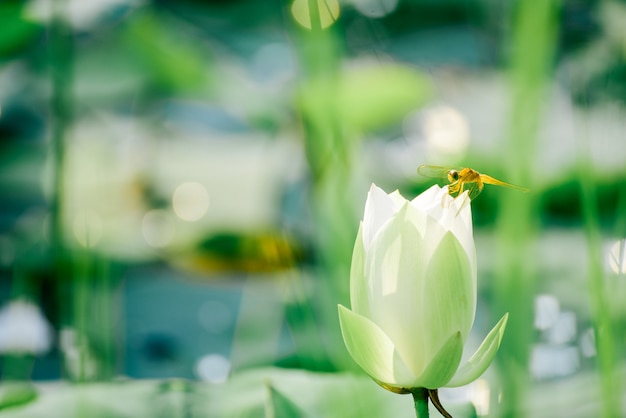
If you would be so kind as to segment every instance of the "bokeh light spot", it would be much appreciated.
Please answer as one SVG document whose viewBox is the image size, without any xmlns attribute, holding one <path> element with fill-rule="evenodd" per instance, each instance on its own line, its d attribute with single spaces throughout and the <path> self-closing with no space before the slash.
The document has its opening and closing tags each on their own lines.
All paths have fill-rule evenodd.
<svg viewBox="0 0 626 418">
<path fill-rule="evenodd" d="M 469 125 L 464 115 L 452 107 L 446 106 L 439 106 L 427 111 L 423 120 L 423 130 L 427 141 L 432 151 L 438 154 L 461 154 L 465 152 L 469 144 L 470 130 Z"/>
<path fill-rule="evenodd" d="M 560 313 L 560 305 L 558 301 L 554 296 L 548 295 L 538 295 L 535 299 L 535 319 L 534 324 L 537 329 L 542 330 L 546 330 L 552 327 L 558 320 Z"/>
<path fill-rule="evenodd" d="M 315 15 L 319 16 L 319 20 L 323 29 L 328 27 L 338 19 L 340 8 L 338 0 L 317 0 L 317 11 L 312 11 L 315 13 L 311 13 L 308 0 L 294 0 L 291 9 L 292 14 L 294 18 L 299 24 L 308 29 L 311 29 L 313 25 L 312 23 L 315 19 Z"/>
<path fill-rule="evenodd" d="M 207 212 L 210 204 L 210 200 L 208 192 L 202 184 L 195 182 L 186 182 L 177 187 L 173 195 L 173 200 L 172 202 L 174 211 L 180 219 L 191 222 L 201 219 Z"/>
<path fill-rule="evenodd" d="M 469 388 L 469 397 L 476 410 L 476 414 L 479 416 L 484 416 L 489 414 L 490 404 L 490 388 L 488 382 L 484 379 L 479 379 L 472 383 Z"/>
<path fill-rule="evenodd" d="M 553 327 L 548 330 L 547 337 L 548 341 L 552 344 L 564 344 L 573 341 L 577 335 L 577 318 L 575 313 L 571 311 L 561 312 L 558 317 Z"/>
<path fill-rule="evenodd" d="M 569 376 L 577 371 L 580 366 L 580 354 L 578 348 L 573 346 L 561 345 L 536 344 L 532 349 L 530 366 L 532 375 L 539 380 Z"/>
<path fill-rule="evenodd" d="M 0 353 L 22 353 L 41 354 L 45 353 L 50 349 L 53 337 L 51 328 L 38 306 L 25 300 L 15 300 L 0 308 Z"/>
<path fill-rule="evenodd" d="M 207 354 L 199 359 L 196 363 L 194 369 L 197 376 L 204 381 L 214 383 L 222 383 L 226 381 L 230 371 L 231 365 L 230 361 L 225 357 L 219 354 Z"/>
<path fill-rule="evenodd" d="M 399 0 L 352 0 L 352 3 L 357 10 L 363 15 L 370 18 L 380 18 L 385 16 L 393 12 L 397 7 Z"/>
<path fill-rule="evenodd" d="M 584 357 L 589 358 L 593 357 L 597 355 L 596 344 L 595 332 L 593 328 L 589 328 L 581 333 L 579 340 L 580 351 Z"/>
<path fill-rule="evenodd" d="M 174 228 L 171 218 L 167 211 L 155 209 L 150 211 L 145 214 L 142 220 L 142 233 L 145 240 L 151 247 L 161 248 L 167 246 L 171 241 L 174 235 Z"/>
</svg>

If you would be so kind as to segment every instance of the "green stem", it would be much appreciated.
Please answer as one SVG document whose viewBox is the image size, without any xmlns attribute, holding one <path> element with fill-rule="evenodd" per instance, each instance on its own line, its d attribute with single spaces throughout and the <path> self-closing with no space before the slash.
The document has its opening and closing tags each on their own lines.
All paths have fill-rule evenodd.
<svg viewBox="0 0 626 418">
<path fill-rule="evenodd" d="M 311 23 L 311 31 L 318 32 L 322 30 L 321 20 L 320 16 L 319 5 L 317 0 L 308 0 L 308 5 Z"/>
<path fill-rule="evenodd" d="M 429 418 L 428 399 L 429 399 L 428 390 L 424 388 L 416 388 L 411 393 L 413 397 L 416 415 L 417 418 Z"/>
<path fill-rule="evenodd" d="M 615 328 L 611 316 L 610 306 L 607 302 L 611 289 L 607 288 L 603 266 L 601 226 L 597 205 L 598 198 L 594 181 L 592 165 L 589 157 L 590 153 L 586 143 L 582 143 L 579 155 L 579 171 L 582 193 L 582 206 L 589 257 L 589 282 L 588 286 L 593 318 L 595 325 L 602 400 L 602 416 L 607 417 L 619 416 L 621 385 L 620 379 L 616 377 Z"/>
<path fill-rule="evenodd" d="M 529 382 L 529 349 L 534 339 L 532 316 L 533 298 L 537 290 L 537 271 L 533 263 L 526 262 L 534 255 L 538 204 L 535 195 L 519 193 L 499 193 L 498 241 L 499 259 L 497 278 L 494 282 L 494 312 L 500 316 L 506 311 L 510 312 L 507 335 L 502 344 L 498 357 L 502 370 L 502 415 L 513 418 L 523 416 Z M 537 148 L 538 131 L 541 125 L 547 88 L 552 71 L 558 32 L 559 0 L 549 0 L 538 2 L 527 2 L 520 0 L 511 3 L 516 5 L 513 23 L 509 77 L 511 88 L 511 107 L 509 115 L 507 137 L 502 160 L 508 170 L 507 177 L 511 182 L 533 189 L 532 176 Z"/>
<path fill-rule="evenodd" d="M 330 28 L 322 28 L 320 9 L 326 3 L 319 0 L 306 0 L 310 14 L 311 30 L 297 32 L 300 42 L 299 49 L 302 73 L 301 97 L 299 109 L 301 113 L 306 157 L 311 171 L 312 184 L 311 191 L 312 213 L 319 227 L 314 238 L 316 249 L 319 254 L 320 277 L 325 278 L 315 282 L 315 304 L 308 301 L 319 320 L 319 330 L 332 332 L 326 338 L 318 339 L 325 350 L 321 351 L 310 345 L 302 346 L 302 352 L 322 352 L 326 358 L 325 364 L 319 366 L 341 369 L 350 368 L 353 363 L 342 346 L 337 341 L 342 341 L 336 310 L 337 304 L 349 302 L 349 282 L 341 279 L 350 268 L 350 260 L 358 223 L 350 193 L 353 181 L 351 167 L 353 158 L 352 141 L 347 137 L 345 127 L 340 120 L 336 92 L 338 88 L 342 53 L 338 35 Z"/>
<path fill-rule="evenodd" d="M 51 207 L 52 224 L 51 239 L 58 261 L 64 258 L 65 242 L 63 223 L 64 203 L 65 194 L 64 179 L 65 137 L 72 118 L 72 99 L 71 95 L 73 46 L 72 34 L 67 18 L 66 1 L 58 0 L 53 3 L 53 18 L 50 24 L 50 31 L 51 45 L 50 49 L 52 94 L 51 100 L 52 126 L 52 151 L 54 166 L 54 192 L 52 196 Z"/>
</svg>

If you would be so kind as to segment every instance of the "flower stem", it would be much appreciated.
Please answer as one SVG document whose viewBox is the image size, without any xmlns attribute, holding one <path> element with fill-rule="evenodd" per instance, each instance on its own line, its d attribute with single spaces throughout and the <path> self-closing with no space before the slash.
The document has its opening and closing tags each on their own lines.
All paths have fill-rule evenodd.
<svg viewBox="0 0 626 418">
<path fill-rule="evenodd" d="M 427 389 L 423 388 L 415 388 L 411 393 L 413 397 L 416 415 L 417 418 L 429 418 L 428 401 L 429 397 Z"/>
<path fill-rule="evenodd" d="M 438 393 L 438 389 L 428 389 L 427 392 L 428 392 L 428 396 L 430 400 L 438 411 L 439 411 L 444 418 L 452 418 L 452 417 L 445 409 L 441 403 L 439 399 Z"/>
</svg>

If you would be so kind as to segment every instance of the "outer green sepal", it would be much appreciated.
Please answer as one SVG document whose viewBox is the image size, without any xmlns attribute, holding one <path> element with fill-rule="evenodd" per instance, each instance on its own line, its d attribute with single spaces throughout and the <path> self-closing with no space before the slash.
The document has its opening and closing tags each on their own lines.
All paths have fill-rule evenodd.
<svg viewBox="0 0 626 418">
<path fill-rule="evenodd" d="M 458 367 L 461 360 L 463 349 L 463 341 L 460 332 L 455 332 L 445 343 L 426 368 L 420 375 L 418 379 L 419 386 L 431 389 L 436 389 L 441 387 L 451 379 Z"/>
<path fill-rule="evenodd" d="M 500 346 L 508 318 L 508 313 L 506 313 L 488 334 L 483 341 L 477 350 L 468 361 L 459 368 L 454 376 L 445 386 L 448 387 L 459 387 L 470 383 L 479 377 L 488 367 L 491 363 Z"/>
<path fill-rule="evenodd" d="M 349 310 L 342 305 L 338 305 L 340 324 L 344 342 L 351 356 L 360 367 L 375 380 L 396 386 L 409 387 L 414 386 L 416 378 L 409 370 L 395 348 L 393 343 L 389 338 L 378 326 L 368 319 Z"/>
</svg>

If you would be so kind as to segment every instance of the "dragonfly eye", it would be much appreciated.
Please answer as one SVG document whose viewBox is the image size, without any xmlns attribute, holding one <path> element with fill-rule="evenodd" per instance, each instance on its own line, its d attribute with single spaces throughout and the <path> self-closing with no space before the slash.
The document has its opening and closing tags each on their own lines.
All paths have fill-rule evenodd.
<svg viewBox="0 0 626 418">
<path fill-rule="evenodd" d="M 458 181 L 459 177 L 459 172 L 456 170 L 450 170 L 448 173 L 448 180 L 451 182 Z"/>
</svg>

